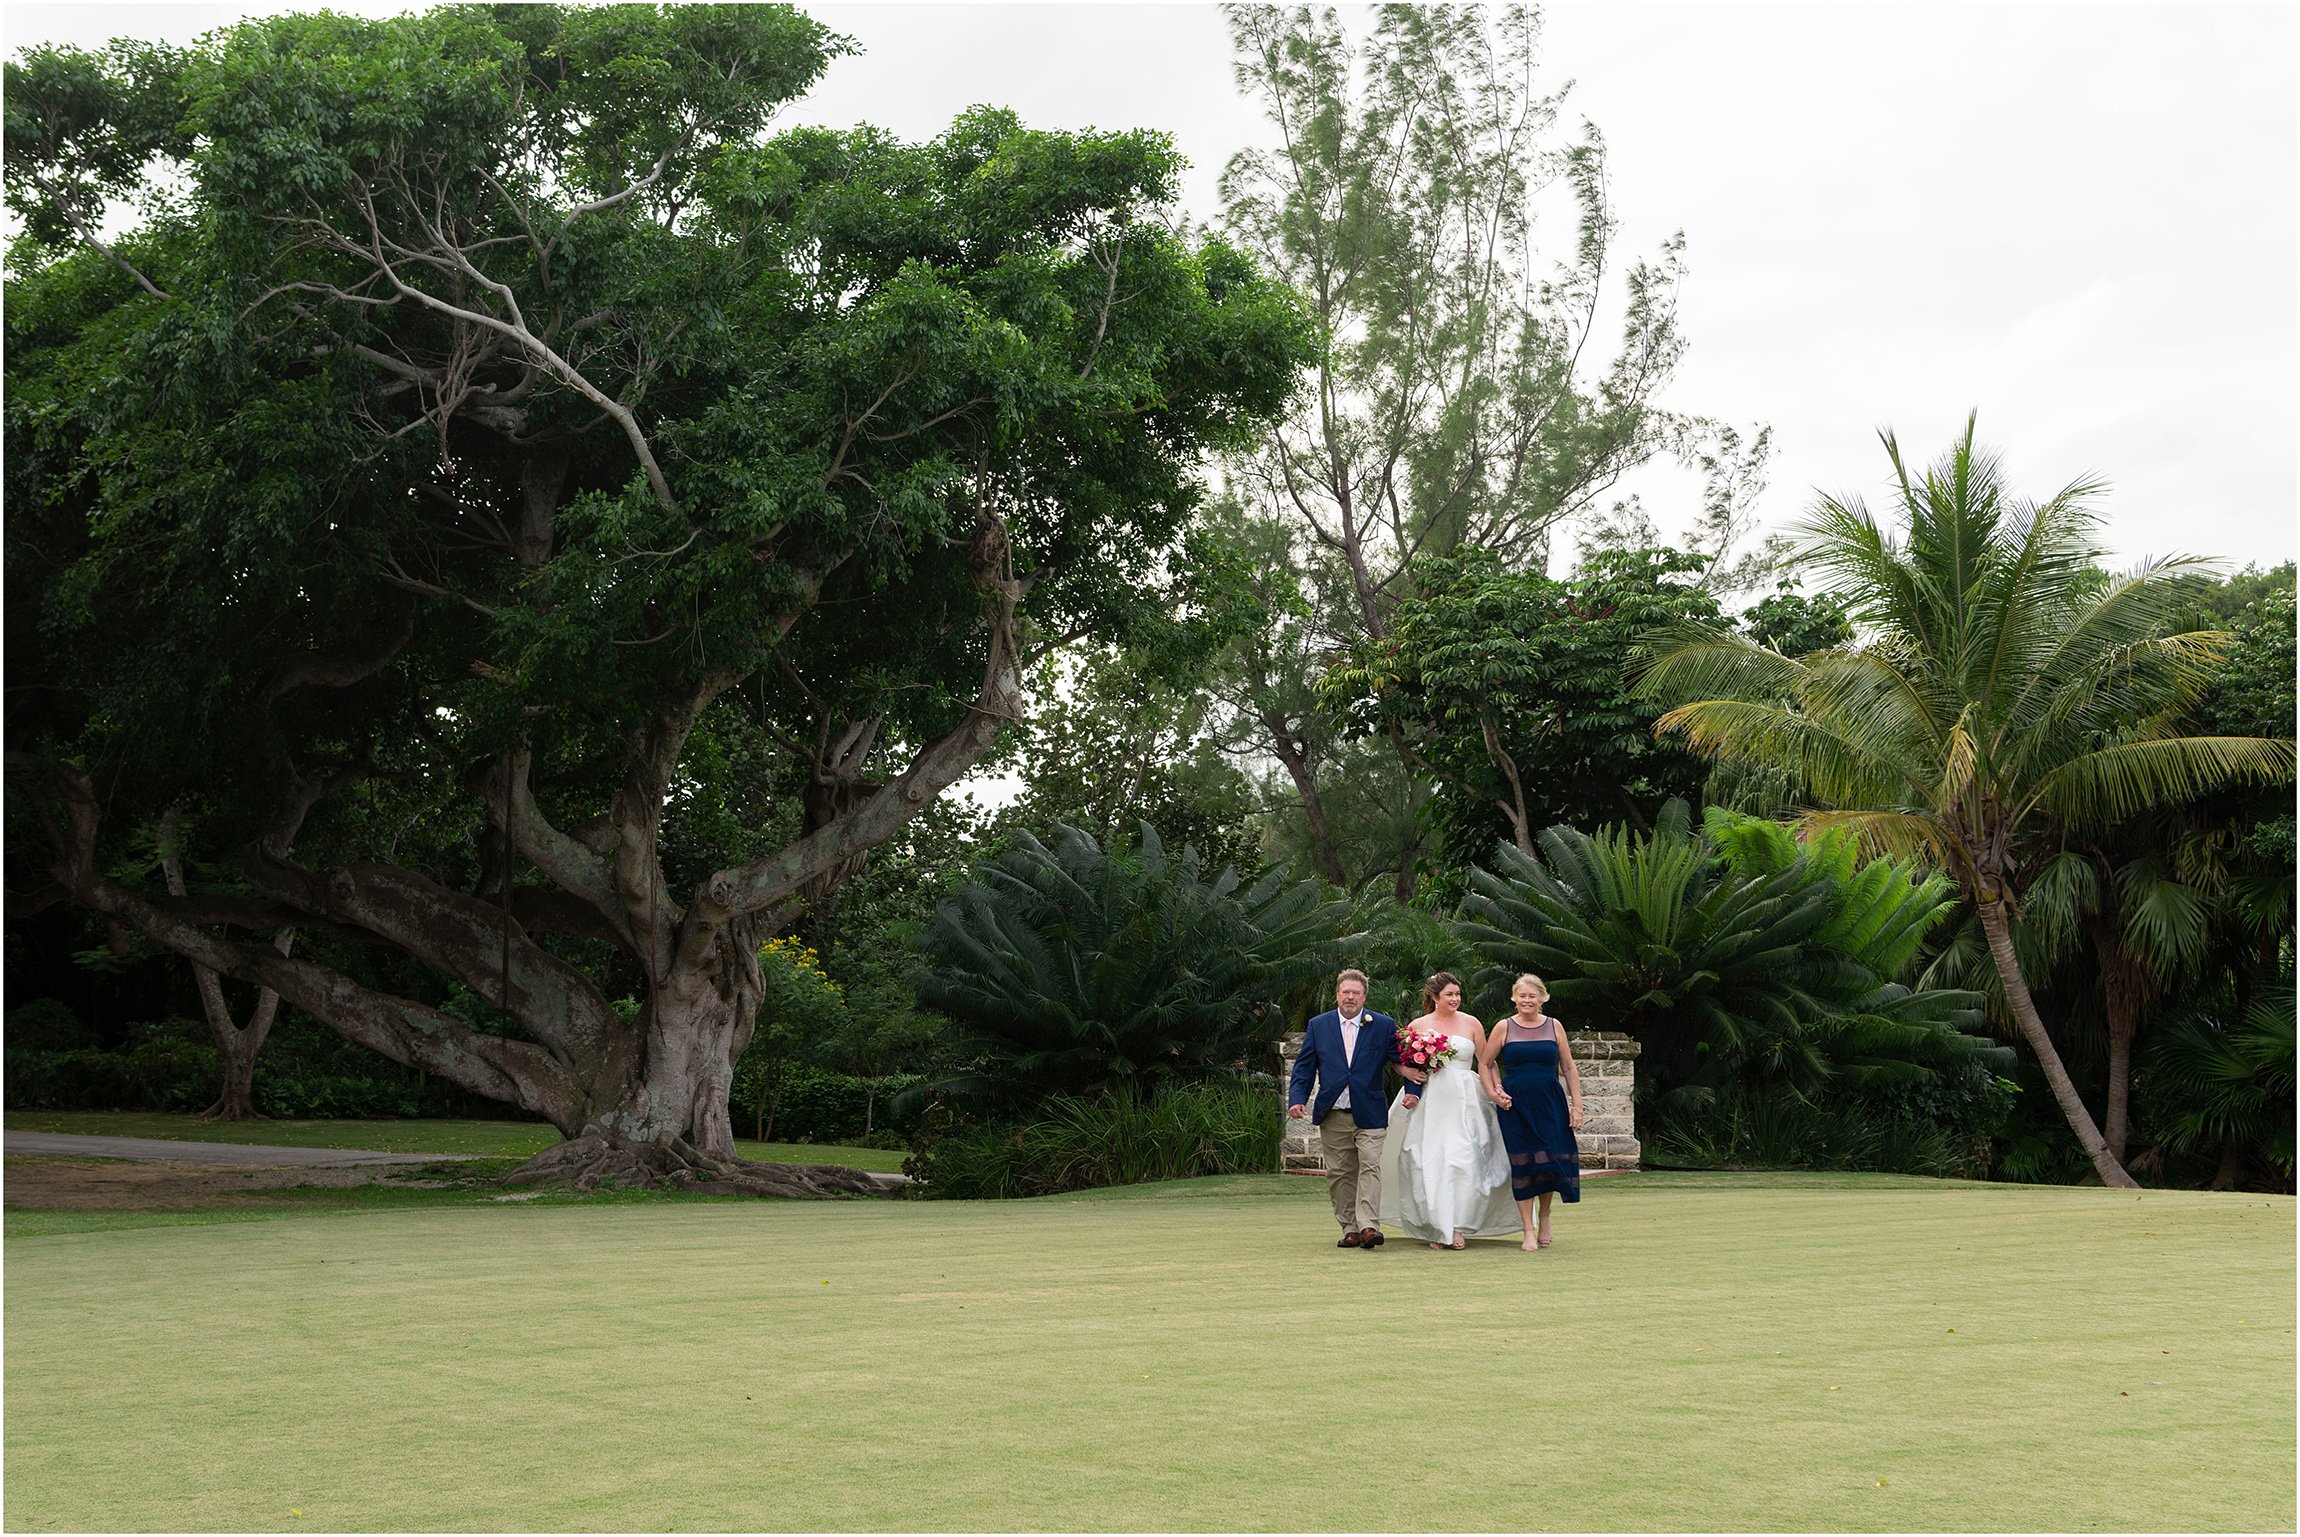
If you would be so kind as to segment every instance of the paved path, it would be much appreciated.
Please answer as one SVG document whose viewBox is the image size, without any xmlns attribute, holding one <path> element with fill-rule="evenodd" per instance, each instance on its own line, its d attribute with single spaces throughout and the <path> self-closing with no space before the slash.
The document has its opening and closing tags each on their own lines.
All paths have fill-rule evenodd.
<svg viewBox="0 0 2300 1537">
<path fill-rule="evenodd" d="M 477 1155 L 391 1153 L 371 1150 L 294 1147 L 51 1133 L 8 1131 L 0 1134 L 0 1153 L 10 1156 L 65 1156 L 237 1166 L 331 1166 L 428 1163 L 458 1160 Z"/>
<path fill-rule="evenodd" d="M 319 1167 L 420 1164 L 463 1160 L 483 1156 L 472 1154 L 408 1154 L 369 1150 L 292 1147 L 107 1136 L 11 1131 L 0 1134 L 0 1152 L 8 1156 L 80 1157 L 244 1167 Z M 909 1175 L 859 1170 L 882 1189 L 901 1190 L 915 1183 Z"/>
</svg>

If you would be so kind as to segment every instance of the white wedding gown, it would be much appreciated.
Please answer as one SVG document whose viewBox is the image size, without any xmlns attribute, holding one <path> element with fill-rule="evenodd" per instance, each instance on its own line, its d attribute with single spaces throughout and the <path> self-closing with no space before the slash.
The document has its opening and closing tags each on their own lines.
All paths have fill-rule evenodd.
<svg viewBox="0 0 2300 1537">
<path fill-rule="evenodd" d="M 1402 1092 L 1390 1108 L 1390 1133 L 1384 1144 L 1380 1217 L 1416 1239 L 1448 1244 L 1455 1232 L 1476 1236 L 1517 1235 L 1522 1227 L 1510 1190 L 1508 1158 L 1496 1116 L 1475 1071 L 1475 1043 L 1468 1036 L 1449 1036 L 1457 1054 L 1420 1087 L 1417 1106 L 1405 1110 Z"/>
</svg>

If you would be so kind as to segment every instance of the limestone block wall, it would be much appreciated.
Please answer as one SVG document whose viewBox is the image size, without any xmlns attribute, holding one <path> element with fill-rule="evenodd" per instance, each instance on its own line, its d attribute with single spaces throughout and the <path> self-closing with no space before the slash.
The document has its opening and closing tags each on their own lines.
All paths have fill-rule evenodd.
<svg viewBox="0 0 2300 1537">
<path fill-rule="evenodd" d="M 1568 1036 L 1581 1081 L 1583 1117 L 1577 1140 L 1583 1171 L 1636 1168 L 1642 1151 L 1634 1133 L 1633 1106 L 1635 1060 L 1641 1050 L 1637 1041 L 1626 1033 L 1602 1031 L 1573 1031 Z"/>
<path fill-rule="evenodd" d="M 1633 1100 L 1635 1061 L 1640 1049 L 1634 1038 L 1620 1032 L 1574 1031 L 1569 1037 L 1582 1085 L 1583 1121 L 1578 1137 L 1581 1165 L 1585 1172 L 1636 1168 L 1642 1151 L 1634 1133 Z M 1286 1121 L 1281 1151 L 1281 1168 L 1288 1173 L 1323 1173 L 1322 1155 L 1315 1127 L 1306 1119 Z M 1292 1070 L 1300 1050 L 1303 1035 L 1297 1031 L 1280 1042 L 1279 1098 L 1283 1106 Z"/>
</svg>

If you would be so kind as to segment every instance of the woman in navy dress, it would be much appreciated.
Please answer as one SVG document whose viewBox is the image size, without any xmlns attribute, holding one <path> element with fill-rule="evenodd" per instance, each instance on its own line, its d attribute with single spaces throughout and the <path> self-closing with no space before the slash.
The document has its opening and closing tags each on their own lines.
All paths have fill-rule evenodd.
<svg viewBox="0 0 2300 1537">
<path fill-rule="evenodd" d="M 1539 976 L 1521 975 L 1512 988 L 1514 1015 L 1495 1024 L 1478 1054 L 1478 1072 L 1499 1113 L 1500 1129 L 1510 1159 L 1511 1188 L 1524 1230 L 1523 1249 L 1532 1252 L 1552 1243 L 1550 1212 L 1553 1199 L 1561 1195 L 1568 1204 L 1579 1201 L 1578 1129 L 1583 1115 L 1578 1071 L 1560 1023 L 1542 1012 L 1549 992 Z"/>
</svg>

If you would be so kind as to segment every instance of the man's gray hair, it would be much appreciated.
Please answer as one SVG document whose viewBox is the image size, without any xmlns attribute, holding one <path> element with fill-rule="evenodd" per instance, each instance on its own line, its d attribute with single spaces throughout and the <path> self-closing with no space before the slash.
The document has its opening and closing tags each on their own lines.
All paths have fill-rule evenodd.
<svg viewBox="0 0 2300 1537">
<path fill-rule="evenodd" d="M 1337 988 L 1344 983 L 1355 981 L 1363 987 L 1370 987 L 1369 980 L 1363 972 L 1354 968 L 1342 970 L 1338 975 L 1336 981 Z"/>
</svg>

